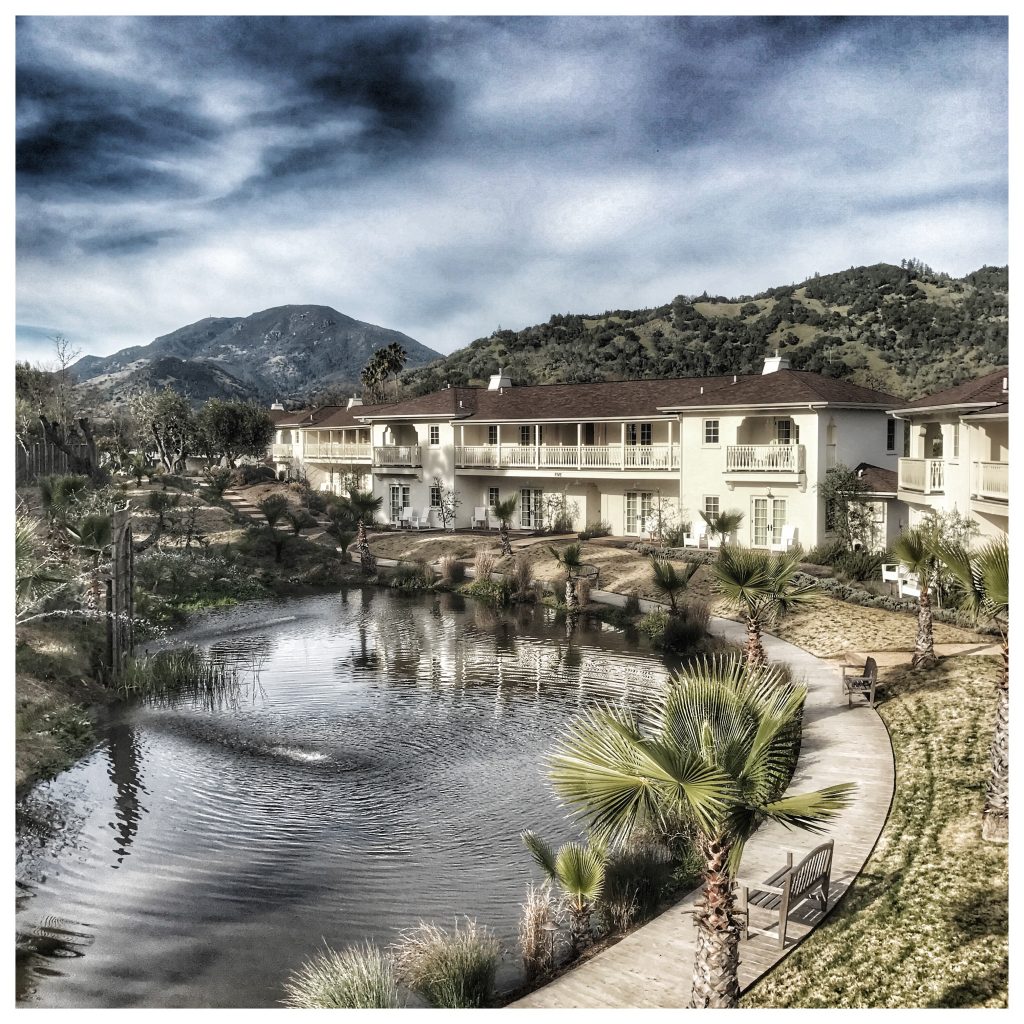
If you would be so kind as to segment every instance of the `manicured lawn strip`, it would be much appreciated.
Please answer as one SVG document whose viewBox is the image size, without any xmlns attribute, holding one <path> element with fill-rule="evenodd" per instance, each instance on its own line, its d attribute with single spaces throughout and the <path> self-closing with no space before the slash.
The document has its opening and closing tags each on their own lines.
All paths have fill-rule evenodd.
<svg viewBox="0 0 1024 1024">
<path fill-rule="evenodd" d="M 1008 982 L 1008 892 L 1007 847 L 982 843 L 980 831 L 999 666 L 995 658 L 958 657 L 943 659 L 934 671 L 919 674 L 900 667 L 883 673 L 890 697 L 879 709 L 891 733 L 896 762 L 896 789 L 892 811 L 876 850 L 836 912 L 774 970 L 758 982 L 742 1000 L 743 1007 L 1006 1007 Z"/>
</svg>

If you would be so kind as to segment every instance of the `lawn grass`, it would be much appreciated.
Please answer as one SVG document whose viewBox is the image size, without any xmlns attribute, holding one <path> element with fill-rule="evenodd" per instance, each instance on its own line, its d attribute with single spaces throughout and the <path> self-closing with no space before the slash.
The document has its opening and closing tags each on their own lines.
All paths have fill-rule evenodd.
<svg viewBox="0 0 1024 1024">
<path fill-rule="evenodd" d="M 883 672 L 890 694 L 879 710 L 889 729 L 896 758 L 896 788 L 892 810 L 877 848 L 837 910 L 779 966 L 759 981 L 742 1000 L 743 1007 L 1006 1007 L 1008 984 L 1008 847 L 982 843 L 980 833 L 999 666 L 997 658 L 947 657 L 931 672 L 916 672 L 900 667 Z"/>
</svg>

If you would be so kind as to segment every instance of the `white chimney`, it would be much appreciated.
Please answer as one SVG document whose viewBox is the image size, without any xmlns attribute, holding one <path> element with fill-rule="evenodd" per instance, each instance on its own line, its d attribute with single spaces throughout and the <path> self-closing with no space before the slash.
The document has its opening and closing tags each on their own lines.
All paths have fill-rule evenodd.
<svg viewBox="0 0 1024 1024">
<path fill-rule="evenodd" d="M 270 407 L 272 411 L 284 411 L 284 407 L 282 403 L 276 400 Z"/>
<path fill-rule="evenodd" d="M 363 402 L 361 398 L 355 396 L 351 396 L 348 400 L 346 408 L 349 409 L 354 408 L 352 407 L 362 406 Z"/>
<path fill-rule="evenodd" d="M 788 357 L 781 357 L 776 349 L 775 355 L 771 357 L 766 357 L 762 372 L 762 375 L 764 375 L 782 370 L 786 370 L 790 369 L 790 361 Z"/>
<path fill-rule="evenodd" d="M 512 383 L 510 377 L 504 372 L 503 368 L 499 367 L 498 373 L 491 376 L 489 381 L 488 388 L 489 391 L 500 391 L 505 387 L 511 387 Z"/>
</svg>

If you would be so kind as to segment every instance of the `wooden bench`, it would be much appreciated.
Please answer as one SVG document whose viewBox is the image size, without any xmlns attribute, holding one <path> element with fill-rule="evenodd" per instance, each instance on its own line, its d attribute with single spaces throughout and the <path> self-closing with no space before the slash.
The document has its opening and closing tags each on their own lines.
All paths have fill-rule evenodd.
<svg viewBox="0 0 1024 1024">
<path fill-rule="evenodd" d="M 755 883 L 739 878 L 734 883 L 740 888 L 740 901 L 738 912 L 743 917 L 743 937 L 747 940 L 752 930 L 755 934 L 773 934 L 769 929 L 750 929 L 750 907 L 755 906 L 778 915 L 777 938 L 779 948 L 784 948 L 789 914 L 817 890 L 819 907 L 823 914 L 827 906 L 834 841 L 830 840 L 814 849 L 794 868 L 792 852 L 787 853 L 787 864 L 763 882 Z"/>
<path fill-rule="evenodd" d="M 877 665 L 874 658 L 867 657 L 862 670 L 856 665 L 842 665 L 843 675 L 842 682 L 843 692 L 848 698 L 848 706 L 852 706 L 852 697 L 856 695 L 864 698 L 872 709 L 876 706 L 876 692 L 885 688 L 884 683 L 879 684 Z M 850 675 L 849 670 L 859 671 L 859 675 Z"/>
</svg>

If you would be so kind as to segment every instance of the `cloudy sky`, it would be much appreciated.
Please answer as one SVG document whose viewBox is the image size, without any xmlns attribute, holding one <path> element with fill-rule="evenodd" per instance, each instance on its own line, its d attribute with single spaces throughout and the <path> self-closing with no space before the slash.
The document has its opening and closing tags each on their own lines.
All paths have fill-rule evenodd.
<svg viewBox="0 0 1024 1024">
<path fill-rule="evenodd" d="M 103 354 L 151 339 L 206 316 L 238 316 L 285 303 L 321 303 L 449 352 L 500 327 L 519 328 L 561 312 L 658 305 L 681 293 L 747 293 L 854 265 L 914 257 L 954 274 L 1007 261 L 1007 30 L 1004 18 L 721 18 L 26 18 L 17 27 L 17 308 L 19 357 L 45 358 L 50 334 L 62 332 L 86 353 Z"/>
</svg>

